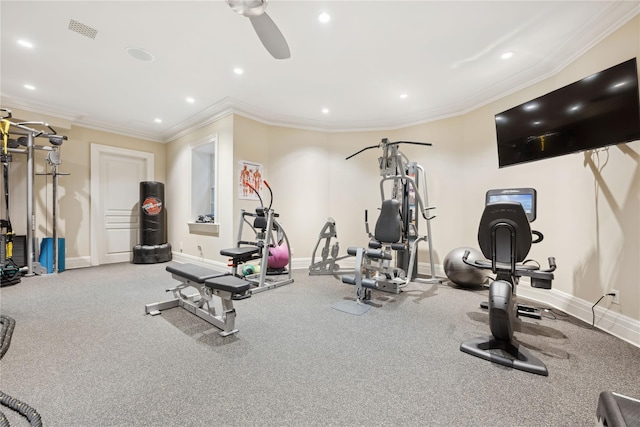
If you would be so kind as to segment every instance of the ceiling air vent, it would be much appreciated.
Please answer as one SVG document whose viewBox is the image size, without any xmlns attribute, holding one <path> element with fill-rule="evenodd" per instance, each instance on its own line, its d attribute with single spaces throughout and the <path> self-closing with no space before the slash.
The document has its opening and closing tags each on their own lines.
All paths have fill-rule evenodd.
<svg viewBox="0 0 640 427">
<path fill-rule="evenodd" d="M 77 21 L 71 19 L 68 26 L 69 30 L 73 31 L 77 33 L 90 38 L 94 40 L 97 34 L 97 30 Z"/>
</svg>

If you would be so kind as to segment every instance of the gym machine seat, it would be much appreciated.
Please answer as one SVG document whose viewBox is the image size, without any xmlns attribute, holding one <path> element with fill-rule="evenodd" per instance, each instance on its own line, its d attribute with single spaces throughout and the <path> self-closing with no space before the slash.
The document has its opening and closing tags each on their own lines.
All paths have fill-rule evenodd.
<svg viewBox="0 0 640 427">
<path fill-rule="evenodd" d="M 527 311 L 528 307 L 521 307 L 517 304 L 516 287 L 521 276 L 530 277 L 532 286 L 550 290 L 555 268 L 555 259 L 550 256 L 548 260 L 550 268 L 546 270 L 540 270 L 538 265 L 523 264 L 532 244 L 542 240 L 542 234 L 531 230 L 528 217 L 521 203 L 512 201 L 503 201 L 487 204 L 482 215 L 478 232 L 478 240 L 481 251 L 488 260 L 468 261 L 469 250 L 464 253 L 463 260 L 466 264 L 483 269 L 489 269 L 497 276 L 490 286 L 488 307 L 490 328 L 493 336 L 471 339 L 461 344 L 460 351 L 506 366 L 547 377 L 548 371 L 545 364 L 521 345 L 513 338 L 515 318 Z M 532 233 L 538 236 L 537 240 L 533 241 Z"/>
</svg>

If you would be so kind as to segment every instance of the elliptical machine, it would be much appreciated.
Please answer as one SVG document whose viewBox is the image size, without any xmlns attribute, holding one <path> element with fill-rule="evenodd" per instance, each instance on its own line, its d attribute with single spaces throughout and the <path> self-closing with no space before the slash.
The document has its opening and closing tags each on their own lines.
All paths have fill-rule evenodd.
<svg viewBox="0 0 640 427">
<path fill-rule="evenodd" d="M 243 210 L 240 213 L 238 233 L 235 247 L 222 249 L 219 254 L 229 257 L 230 275 L 241 278 L 251 283 L 250 293 L 255 293 L 292 283 L 293 281 L 291 270 L 291 251 L 289 241 L 283 227 L 277 220 L 279 216 L 272 207 L 273 201 L 273 192 L 267 181 L 263 181 L 265 187 L 269 190 L 270 200 L 268 207 L 264 205 L 262 198 L 254 186 L 248 185 L 257 195 L 260 202 L 260 207 L 256 208 L 254 213 Z M 244 276 L 238 267 L 250 261 L 259 261 L 259 271 L 254 271 Z M 245 223 L 250 228 L 255 238 L 251 240 L 245 240 L 243 231 Z"/>
<path fill-rule="evenodd" d="M 549 269 L 541 270 L 537 262 L 525 259 L 533 243 L 538 243 L 544 239 L 542 233 L 531 230 L 530 225 L 536 218 L 536 190 L 531 188 L 491 190 L 486 193 L 486 204 L 481 219 L 478 232 L 478 240 L 481 251 L 487 260 L 468 261 L 469 251 L 465 251 L 462 259 L 465 264 L 482 269 L 490 269 L 496 276 L 495 280 L 490 284 L 489 301 L 484 308 L 488 308 L 490 329 L 493 336 L 476 338 L 463 342 L 460 347 L 461 351 L 499 364 L 539 375 L 548 376 L 547 366 L 513 338 L 515 319 L 519 316 L 542 318 L 535 308 L 517 304 L 516 290 L 520 277 L 529 277 L 532 287 L 550 289 L 554 277 L 552 273 L 556 268 L 555 257 L 548 257 Z M 534 241 L 532 235 L 537 236 Z"/>
</svg>

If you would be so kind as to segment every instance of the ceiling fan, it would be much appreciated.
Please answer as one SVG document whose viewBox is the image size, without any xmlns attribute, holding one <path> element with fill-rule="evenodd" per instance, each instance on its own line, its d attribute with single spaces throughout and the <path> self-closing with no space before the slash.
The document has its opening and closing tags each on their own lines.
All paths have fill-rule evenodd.
<svg viewBox="0 0 640 427">
<path fill-rule="evenodd" d="M 290 58 L 290 51 L 287 42 L 275 23 L 265 12 L 268 0 L 226 0 L 227 4 L 237 13 L 250 19 L 251 23 L 263 45 L 272 56 L 277 59 L 286 59 Z"/>
</svg>

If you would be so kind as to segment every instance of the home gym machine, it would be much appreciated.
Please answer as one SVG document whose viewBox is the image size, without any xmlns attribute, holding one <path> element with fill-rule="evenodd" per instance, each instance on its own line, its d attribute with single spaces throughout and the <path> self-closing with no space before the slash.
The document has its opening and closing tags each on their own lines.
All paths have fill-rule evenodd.
<svg viewBox="0 0 640 427">
<path fill-rule="evenodd" d="M 549 268 L 543 271 L 535 260 L 525 260 L 533 243 L 538 243 L 544 239 L 542 233 L 531 230 L 530 225 L 536 218 L 536 191 L 531 188 L 490 190 L 486 194 L 486 203 L 480 222 L 478 232 L 478 243 L 486 260 L 468 260 L 469 251 L 465 251 L 462 259 L 464 263 L 477 268 L 491 270 L 496 276 L 490 285 L 488 303 L 481 305 L 489 310 L 489 322 L 492 336 L 473 339 L 463 342 L 460 347 L 461 351 L 499 364 L 539 375 L 548 376 L 547 366 L 513 338 L 516 317 L 523 316 L 540 319 L 540 310 L 517 303 L 516 290 L 520 277 L 529 277 L 531 286 L 536 288 L 551 289 L 553 277 L 552 273 L 556 268 L 555 257 L 548 257 Z"/>
<path fill-rule="evenodd" d="M 54 178 L 54 193 L 57 189 L 57 176 L 62 174 L 57 171 L 56 167 L 60 163 L 59 148 L 68 137 L 58 134 L 53 127 L 43 122 L 24 122 L 16 123 L 9 120 L 12 116 L 10 109 L 0 108 L 1 119 L 0 124 L 3 142 L 1 157 L 4 181 L 6 209 L 6 219 L 2 221 L 2 233 L 4 242 L 0 243 L 2 250 L 0 256 L 3 260 L 2 267 L 3 274 L 15 266 L 10 261 L 7 265 L 7 258 L 11 258 L 11 254 L 6 252 L 7 247 L 6 243 L 10 243 L 13 232 L 9 218 L 9 186 L 8 182 L 9 176 L 9 166 L 12 160 L 12 153 L 21 153 L 27 155 L 27 219 L 26 248 L 27 252 L 26 265 L 20 272 L 24 275 L 42 274 L 46 272 L 36 260 L 35 237 L 34 190 L 34 149 L 48 151 L 47 161 L 51 164 Z M 35 145 L 35 138 L 47 138 L 51 146 Z M 56 266 L 57 252 L 57 245 L 53 244 L 54 264 Z M 10 139 L 11 135 L 18 139 Z"/>
<path fill-rule="evenodd" d="M 347 306 L 343 303 L 334 306 L 334 308 L 356 314 L 366 312 L 371 307 L 361 303 L 370 299 L 372 289 L 395 293 L 399 293 L 403 287 L 415 279 L 418 265 L 417 255 L 419 242 L 427 241 L 430 260 L 431 277 L 430 281 L 439 282 L 435 275 L 430 222 L 436 216 L 429 216 L 429 211 L 436 208 L 428 205 L 426 174 L 423 166 L 409 160 L 399 149 L 399 145 L 406 144 L 431 147 L 431 143 L 403 141 L 390 142 L 385 137 L 380 144 L 367 147 L 347 157 L 347 160 L 369 149 L 378 148 L 382 150 L 382 155 L 378 159 L 381 178 L 380 183 L 380 191 L 382 203 L 380 215 L 376 223 L 374 233 L 370 233 L 367 214 L 365 210 L 365 228 L 370 240 L 367 248 L 349 247 L 347 253 L 355 257 L 355 275 L 341 276 L 344 283 L 356 286 L 356 305 Z M 426 234 L 419 234 L 419 216 L 425 220 Z"/>
<path fill-rule="evenodd" d="M 223 273 L 193 264 L 172 264 L 165 267 L 180 284 L 166 291 L 172 291 L 175 299 L 146 305 L 145 313 L 157 316 L 163 310 L 180 306 L 222 330 L 219 335 L 226 336 L 236 333 L 234 301 L 248 298 L 257 293 L 292 283 L 291 268 L 291 255 L 289 241 L 283 228 L 276 219 L 280 216 L 272 209 L 273 193 L 268 183 L 263 181 L 264 185 L 269 189 L 271 200 L 269 207 L 265 207 L 262 199 L 255 189 L 251 187 L 257 194 L 261 205 L 254 213 L 241 210 L 236 247 L 220 250 L 221 255 L 229 256 L 230 273 Z M 255 259 L 261 262 L 254 269 L 255 273 L 244 275 L 238 267 Z M 245 223 L 253 232 L 256 240 L 245 240 L 243 230 Z M 220 297 L 221 311 L 218 315 L 212 300 L 214 296 Z M 199 293 L 188 295 L 184 290 L 190 287 L 196 288 Z"/>
<path fill-rule="evenodd" d="M 346 270 L 341 270 L 340 266 L 337 262 L 351 256 L 347 254 L 342 256 L 338 255 L 340 251 L 339 242 L 330 243 L 332 239 L 337 239 L 337 231 L 335 219 L 329 217 L 319 234 L 318 240 L 312 254 L 311 263 L 309 267 L 309 275 L 337 275 L 343 273 L 352 273 L 354 269 Z M 322 260 L 316 260 L 316 254 L 318 249 L 323 242 L 321 253 Z"/>
</svg>

